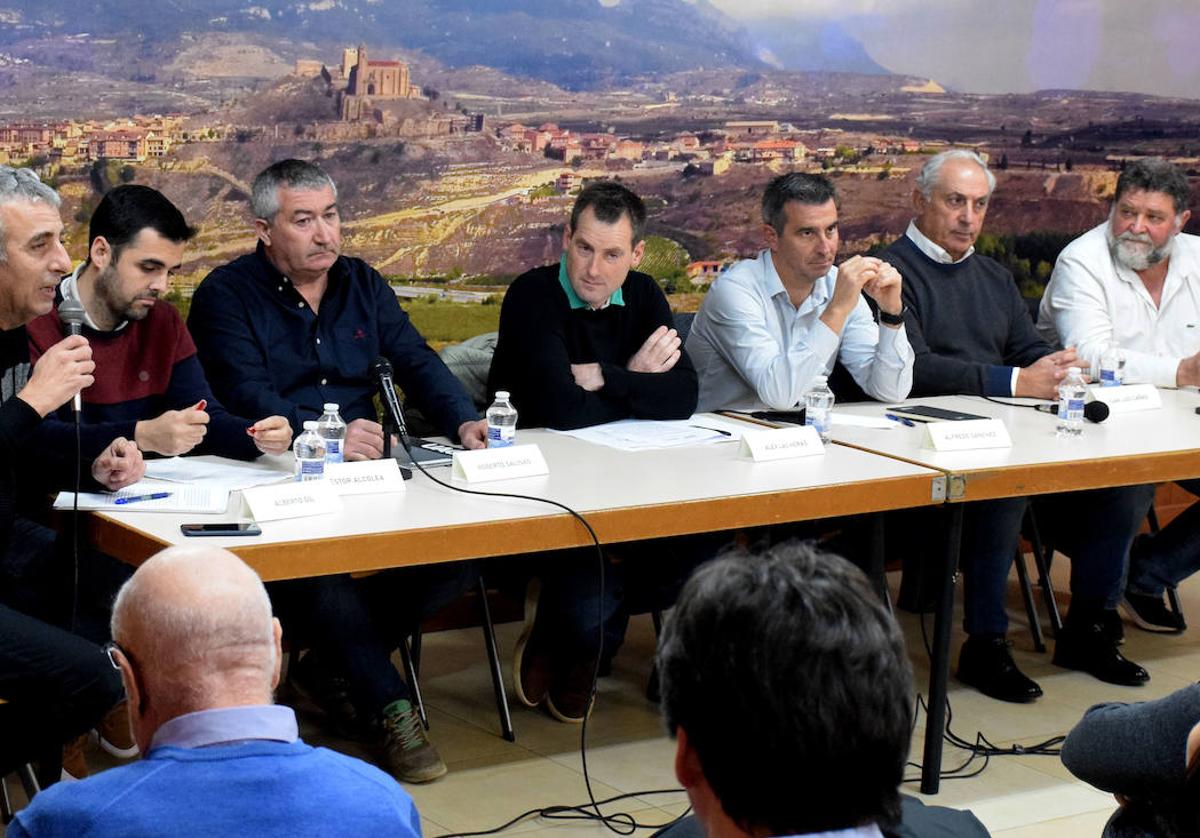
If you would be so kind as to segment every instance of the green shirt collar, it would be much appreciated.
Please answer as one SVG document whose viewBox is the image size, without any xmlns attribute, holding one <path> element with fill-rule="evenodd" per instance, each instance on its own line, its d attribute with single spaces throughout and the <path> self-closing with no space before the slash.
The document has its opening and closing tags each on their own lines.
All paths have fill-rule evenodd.
<svg viewBox="0 0 1200 838">
<path fill-rule="evenodd" d="M 559 282 L 568 300 L 571 309 L 580 309 L 589 308 L 588 304 L 578 296 L 571 285 L 566 266 L 565 253 L 560 258 Z M 607 301 L 599 308 L 604 309 L 609 305 L 624 305 L 623 296 L 623 287 L 619 287 L 612 293 Z"/>
</svg>

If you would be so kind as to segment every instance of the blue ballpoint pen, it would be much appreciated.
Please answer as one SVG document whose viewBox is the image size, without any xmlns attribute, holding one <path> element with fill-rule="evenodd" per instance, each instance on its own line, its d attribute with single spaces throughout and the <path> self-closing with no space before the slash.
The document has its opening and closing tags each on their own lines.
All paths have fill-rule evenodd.
<svg viewBox="0 0 1200 838">
<path fill-rule="evenodd" d="M 114 501 L 114 504 L 121 505 L 143 501 L 161 499 L 167 498 L 171 496 L 171 492 L 154 492 L 154 493 L 118 498 Z"/>
<path fill-rule="evenodd" d="M 915 423 L 911 419 L 888 413 L 890 414 L 885 414 L 885 418 L 898 422 L 908 427 L 915 427 Z"/>
</svg>

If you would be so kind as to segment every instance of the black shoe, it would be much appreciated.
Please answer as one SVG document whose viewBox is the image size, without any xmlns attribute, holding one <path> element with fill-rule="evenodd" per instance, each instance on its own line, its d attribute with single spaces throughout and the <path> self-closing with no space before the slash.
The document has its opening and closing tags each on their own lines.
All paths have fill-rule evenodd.
<svg viewBox="0 0 1200 838">
<path fill-rule="evenodd" d="M 1106 610 L 1101 613 L 1101 619 L 1104 625 L 1105 634 L 1112 642 L 1118 646 L 1123 645 L 1125 641 L 1124 624 L 1116 610 Z"/>
<path fill-rule="evenodd" d="M 1161 596 L 1138 594 L 1126 589 L 1121 605 L 1121 611 L 1136 625 L 1146 631 L 1175 634 L 1179 634 L 1186 630 L 1186 623 L 1181 615 L 1167 608 Z"/>
<path fill-rule="evenodd" d="M 344 677 L 327 666 L 323 658 L 310 650 L 305 656 L 289 666 L 288 683 L 295 692 L 315 705 L 325 716 L 334 732 L 344 738 L 363 740 L 369 739 L 372 733 L 358 712 L 350 698 L 348 685 Z"/>
<path fill-rule="evenodd" d="M 1062 667 L 1087 672 L 1103 682 L 1126 686 L 1140 686 L 1151 678 L 1144 668 L 1122 656 L 1106 630 L 1104 619 L 1098 618 L 1087 622 L 1065 625 L 1056 641 L 1053 662 Z"/>
<path fill-rule="evenodd" d="M 960 681 L 997 700 L 1018 703 L 1029 703 L 1042 696 L 1043 692 L 1037 683 L 1023 674 L 1016 665 L 1009 650 L 1009 644 L 1003 636 L 970 636 L 963 644 L 960 654 L 957 676 Z"/>
</svg>

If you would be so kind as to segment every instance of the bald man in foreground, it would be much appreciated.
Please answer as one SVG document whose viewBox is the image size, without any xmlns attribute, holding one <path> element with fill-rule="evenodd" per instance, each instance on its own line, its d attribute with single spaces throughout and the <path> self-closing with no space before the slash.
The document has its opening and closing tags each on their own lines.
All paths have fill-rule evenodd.
<svg viewBox="0 0 1200 838">
<path fill-rule="evenodd" d="M 302 834 L 384 835 L 419 838 L 421 826 L 412 800 L 390 776 L 362 761 L 301 742 L 292 709 L 271 703 L 280 676 L 281 629 L 258 575 L 233 554 L 213 547 L 174 547 L 157 554 L 140 567 L 120 591 L 113 609 L 110 660 L 120 670 L 129 698 L 130 723 L 144 759 L 72 784 L 59 784 L 38 795 L 7 829 L 10 838 L 31 836 L 220 834 L 291 837 Z"/>
</svg>

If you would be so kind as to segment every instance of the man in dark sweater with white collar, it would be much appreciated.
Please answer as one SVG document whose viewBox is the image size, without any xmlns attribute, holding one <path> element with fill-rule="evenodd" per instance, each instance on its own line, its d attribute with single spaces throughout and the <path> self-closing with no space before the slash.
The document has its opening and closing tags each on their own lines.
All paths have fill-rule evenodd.
<svg viewBox="0 0 1200 838">
<path fill-rule="evenodd" d="M 905 234 L 880 255 L 902 272 L 907 333 L 915 353 L 913 396 L 956 394 L 1055 399 L 1057 385 L 1077 359 L 1073 347 L 1055 353 L 1038 335 L 1011 274 L 995 261 L 973 252 L 996 181 L 981 158 L 967 150 L 952 150 L 932 157 L 923 168 L 913 195 L 917 215 Z M 1138 487 L 1081 492 L 1039 500 L 1039 522 L 1051 527 L 1058 521 L 1070 523 L 1055 534 L 1055 548 L 1072 557 L 1072 605 L 1056 644 L 1054 663 L 1083 671 L 1111 684 L 1138 685 L 1150 679 L 1145 670 L 1118 653 L 1120 622 L 1115 610 L 1120 597 L 1128 548 L 1146 507 L 1146 493 Z M 1041 688 L 1018 670 L 1007 647 L 1004 597 L 1027 499 L 1014 498 L 970 504 L 965 513 L 962 547 L 965 580 L 964 629 L 968 635 L 959 660 L 958 679 L 995 698 L 1023 703 L 1041 696 Z"/>
</svg>

